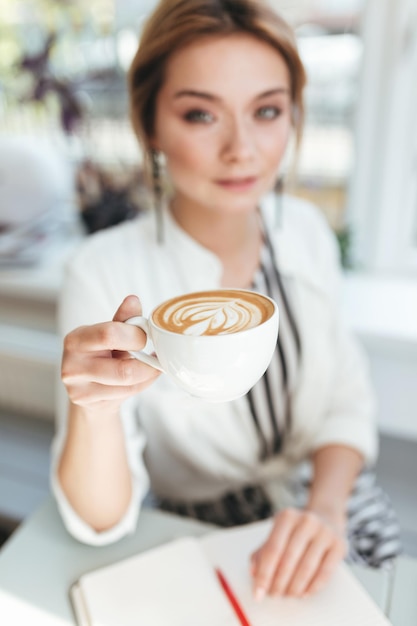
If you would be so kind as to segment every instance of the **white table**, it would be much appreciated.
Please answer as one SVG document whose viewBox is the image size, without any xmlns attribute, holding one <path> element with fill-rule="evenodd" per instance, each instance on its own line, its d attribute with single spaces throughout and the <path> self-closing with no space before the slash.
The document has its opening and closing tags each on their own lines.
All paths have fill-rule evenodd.
<svg viewBox="0 0 417 626">
<path fill-rule="evenodd" d="M 214 527 L 154 510 L 143 510 L 135 534 L 112 545 L 98 548 L 81 544 L 68 535 L 62 524 L 53 501 L 49 499 L 20 527 L 0 552 L 0 624 L 6 626 L 73 626 L 74 622 L 67 594 L 69 586 L 83 573 L 126 557 L 177 537 L 187 535 L 202 535 Z M 387 613 L 395 626 L 417 626 L 417 560 L 403 557 L 399 561 L 393 574 L 354 567 L 353 570 L 380 607 Z"/>
</svg>

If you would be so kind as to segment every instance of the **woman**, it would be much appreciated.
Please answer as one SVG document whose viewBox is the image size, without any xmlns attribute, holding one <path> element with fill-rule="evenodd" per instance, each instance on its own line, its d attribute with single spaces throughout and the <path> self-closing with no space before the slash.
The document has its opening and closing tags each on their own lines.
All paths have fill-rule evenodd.
<svg viewBox="0 0 417 626">
<path fill-rule="evenodd" d="M 302 596 L 320 590 L 349 548 L 351 557 L 379 565 L 399 550 L 397 523 L 393 512 L 373 484 L 372 474 L 360 471 L 374 462 L 377 449 L 373 402 L 362 356 L 340 321 L 337 306 L 338 261 L 336 243 L 318 212 L 303 202 L 271 195 L 292 132 L 300 139 L 303 116 L 302 92 L 305 76 L 290 27 L 257 0 L 162 0 L 147 24 L 129 76 L 133 125 L 151 165 L 158 217 L 147 215 L 89 238 L 68 268 L 61 303 L 61 327 L 65 336 L 62 375 L 69 398 L 69 411 L 63 410 L 54 448 L 53 488 L 66 525 L 79 540 L 98 545 L 113 541 L 134 529 L 140 504 L 149 486 L 159 507 L 227 526 L 275 515 L 272 533 L 253 556 L 251 568 L 257 598 L 269 593 Z M 127 350 L 140 350 L 144 344 L 143 332 L 122 322 L 179 293 L 228 286 L 254 289 L 274 296 L 282 312 L 277 350 L 265 376 L 245 397 L 215 406 L 187 395 L 153 369 L 127 357 Z M 161 154 L 164 159 L 172 191 L 165 199 L 161 191 Z M 311 461 L 312 478 L 300 476 L 301 461 Z"/>
</svg>

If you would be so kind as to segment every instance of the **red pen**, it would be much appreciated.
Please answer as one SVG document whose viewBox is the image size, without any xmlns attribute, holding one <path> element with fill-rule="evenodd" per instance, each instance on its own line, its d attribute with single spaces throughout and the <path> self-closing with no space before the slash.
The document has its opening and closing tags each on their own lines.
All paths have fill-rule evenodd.
<svg viewBox="0 0 417 626">
<path fill-rule="evenodd" d="M 222 573 L 219 569 L 215 569 L 216 574 L 222 587 L 230 602 L 242 626 L 251 626 L 251 625 L 244 613 L 236 597 L 229 584 Z"/>
</svg>

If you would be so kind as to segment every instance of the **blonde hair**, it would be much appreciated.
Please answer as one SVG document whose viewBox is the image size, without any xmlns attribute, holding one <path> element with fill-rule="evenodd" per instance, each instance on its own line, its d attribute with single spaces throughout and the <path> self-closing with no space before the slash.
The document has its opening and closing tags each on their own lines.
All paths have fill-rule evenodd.
<svg viewBox="0 0 417 626">
<path fill-rule="evenodd" d="M 203 37 L 212 36 L 225 36 L 237 33 L 246 33 L 271 45 L 283 58 L 289 70 L 292 108 L 292 119 L 298 146 L 301 139 L 304 117 L 303 90 L 306 80 L 305 70 L 299 55 L 293 30 L 286 22 L 261 0 L 161 0 L 147 21 L 142 32 L 140 44 L 130 68 L 128 80 L 132 126 L 147 156 L 150 148 L 150 140 L 154 132 L 156 100 L 164 79 L 164 72 L 167 61 L 173 53 Z"/>
</svg>

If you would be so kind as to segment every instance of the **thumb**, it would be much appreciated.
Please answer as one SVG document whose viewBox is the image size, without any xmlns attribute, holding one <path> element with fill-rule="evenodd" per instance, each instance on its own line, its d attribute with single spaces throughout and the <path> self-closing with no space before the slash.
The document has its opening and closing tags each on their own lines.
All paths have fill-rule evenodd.
<svg viewBox="0 0 417 626">
<path fill-rule="evenodd" d="M 113 321 L 124 322 L 128 319 L 132 317 L 137 316 L 142 314 L 142 309 L 140 301 L 138 297 L 134 295 L 129 295 L 124 299 L 122 303 L 117 310 L 113 318 Z"/>
</svg>

